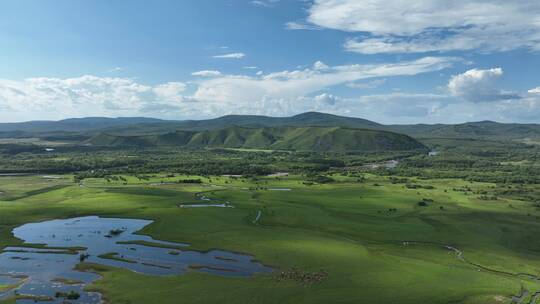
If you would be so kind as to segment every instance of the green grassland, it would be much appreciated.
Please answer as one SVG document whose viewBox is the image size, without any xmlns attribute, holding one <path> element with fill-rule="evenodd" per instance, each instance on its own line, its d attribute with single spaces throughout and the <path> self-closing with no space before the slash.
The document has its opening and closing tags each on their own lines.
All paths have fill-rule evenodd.
<svg viewBox="0 0 540 304">
<path fill-rule="evenodd" d="M 163 240 L 191 243 L 194 249 L 203 250 L 217 248 L 253 254 L 260 261 L 275 268 L 274 274 L 258 275 L 252 278 L 230 278 L 192 272 L 181 276 L 155 277 L 103 266 L 82 264 L 81 269 L 97 271 L 104 276 L 94 284 L 89 288 L 101 291 L 109 302 L 116 303 L 288 303 L 510 303 L 510 298 L 524 288 L 533 292 L 540 291 L 540 284 L 517 273 L 540 274 L 539 211 L 533 203 L 508 196 L 491 201 L 479 198 L 475 191 L 495 191 L 496 184 L 466 182 L 455 179 L 421 180 L 410 179 L 409 183 L 433 186 L 433 189 L 411 189 L 400 183 L 391 183 L 387 177 L 368 175 L 362 183 L 356 177 L 333 175 L 336 182 L 327 184 L 306 184 L 302 176 L 252 178 L 176 176 L 164 174 L 152 174 L 145 179 L 127 175 L 116 181 L 96 178 L 84 180 L 80 185 L 72 183 L 69 175 L 62 179 L 48 179 L 37 176 L 0 178 L 0 189 L 5 189 L 7 199 L 0 195 L 0 246 L 16 245 L 20 242 L 11 235 L 11 228 L 29 222 L 88 215 L 152 219 L 156 221 L 141 232 Z M 301 282 L 276 280 L 276 274 L 292 267 L 308 272 L 327 271 L 328 277 L 320 283 L 306 285 Z M 236 208 L 178 208 L 178 204 L 198 202 L 196 195 L 204 191 L 206 196 L 230 201 Z M 202 184 L 171 183 L 175 180 L 201 178 Z M 462 251 L 466 260 L 462 260 L 444 245 L 455 247 Z M 425 199 L 430 200 L 428 206 L 419 206 L 418 202 Z M 272 191 L 271 188 L 290 188 L 292 191 Z M 262 214 L 258 221 L 254 221 L 259 210 Z"/>
</svg>

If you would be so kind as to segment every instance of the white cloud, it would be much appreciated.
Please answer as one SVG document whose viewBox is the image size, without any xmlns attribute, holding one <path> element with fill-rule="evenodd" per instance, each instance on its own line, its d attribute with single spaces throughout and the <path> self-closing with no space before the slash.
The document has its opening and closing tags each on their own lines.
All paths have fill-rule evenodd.
<svg viewBox="0 0 540 304">
<path fill-rule="evenodd" d="M 529 92 L 527 93 L 534 94 L 540 94 L 540 87 L 535 88 L 527 91 Z"/>
<path fill-rule="evenodd" d="M 325 64 L 321 61 L 317 61 L 313 64 L 313 68 L 316 70 L 325 70 L 329 69 L 329 66 Z"/>
<path fill-rule="evenodd" d="M 139 113 L 141 109 L 151 106 L 158 112 L 162 106 L 179 107 L 185 100 L 181 94 L 185 89 L 185 84 L 178 82 L 170 82 L 153 86 L 141 84 L 131 79 L 123 78 L 100 77 L 87 75 L 82 77 L 64 79 L 56 78 L 31 78 L 20 81 L 6 80 L 0 80 L 0 107 L 12 108 L 12 112 L 0 112 L 0 119 L 8 120 L 35 115 L 41 119 L 50 118 L 62 118 L 69 117 L 110 115 L 117 116 L 133 115 Z"/>
<path fill-rule="evenodd" d="M 347 83 L 346 86 L 350 88 L 361 89 L 373 89 L 378 87 L 386 83 L 386 79 L 377 79 L 367 82 L 355 82 Z"/>
<path fill-rule="evenodd" d="M 186 85 L 184 83 L 176 82 L 170 82 L 156 86 L 152 89 L 158 98 L 164 101 L 182 102 L 183 96 L 180 94 L 186 89 Z"/>
<path fill-rule="evenodd" d="M 122 67 L 115 67 L 109 70 L 107 71 L 111 73 L 117 72 L 119 72 L 123 71 L 123 68 Z"/>
<path fill-rule="evenodd" d="M 429 119 L 438 116 L 438 112 L 446 107 L 451 100 L 450 96 L 438 94 L 428 94 L 409 93 L 396 92 L 387 94 L 366 95 L 359 98 L 359 103 L 356 107 L 361 115 L 365 117 L 372 117 L 378 121 L 393 124 L 406 122 L 411 120 L 416 121 Z M 438 117 L 439 121 L 446 119 Z"/>
<path fill-rule="evenodd" d="M 256 66 L 244 66 L 243 69 L 258 69 L 258 67 Z"/>
<path fill-rule="evenodd" d="M 214 77 L 221 76 L 222 74 L 222 73 L 216 70 L 204 70 L 200 71 L 194 72 L 190 75 L 194 76 L 205 77 Z"/>
<path fill-rule="evenodd" d="M 473 36 L 460 35 L 443 39 L 436 37 L 416 37 L 408 39 L 389 37 L 380 37 L 361 40 L 357 39 L 347 39 L 343 47 L 348 51 L 365 54 L 392 53 L 416 53 L 438 51 L 442 51 L 473 50 L 484 46 L 488 47 L 485 42 Z"/>
<path fill-rule="evenodd" d="M 521 98 L 517 94 L 503 91 L 497 87 L 497 81 L 503 74 L 503 70 L 500 68 L 493 68 L 485 70 L 474 69 L 466 71 L 465 73 L 452 76 L 448 84 L 448 89 L 453 96 L 459 97 L 472 102 L 485 102 L 502 100 L 517 99 Z"/>
<path fill-rule="evenodd" d="M 384 79 L 395 76 L 410 75 L 438 71 L 450 66 L 459 59 L 444 57 L 426 57 L 417 60 L 382 64 L 330 66 L 321 62 L 316 62 L 308 68 L 252 76 L 223 74 L 210 78 L 201 78 L 189 85 L 194 87 L 193 94 L 183 82 L 170 82 L 153 85 L 144 84 L 132 79 L 90 76 L 63 79 L 57 78 L 32 78 L 20 81 L 10 80 L 0 80 L 0 120 L 5 121 L 36 119 L 59 119 L 69 117 L 94 116 L 153 116 L 174 119 L 192 119 L 214 117 L 229 114 L 255 114 L 281 116 L 291 115 L 307 111 L 320 111 L 343 115 L 362 117 L 384 123 L 439 122 L 451 123 L 489 119 L 503 121 L 527 121 L 540 122 L 540 91 L 537 87 L 521 94 L 509 94 L 497 88 L 497 81 L 503 74 L 502 69 L 472 70 L 454 76 L 449 80 L 448 91 L 440 94 L 424 94 L 402 92 L 342 98 L 331 89 L 337 85 L 355 85 L 361 88 L 384 84 Z"/>
<path fill-rule="evenodd" d="M 301 22 L 295 21 L 293 22 L 287 22 L 285 25 L 285 29 L 292 30 L 322 30 L 322 28 L 321 27 L 306 23 L 307 22 Z"/>
<path fill-rule="evenodd" d="M 228 53 L 230 54 L 217 55 L 213 56 L 213 58 L 230 59 L 241 59 L 245 57 L 246 55 L 243 53 Z"/>
<path fill-rule="evenodd" d="M 351 99 L 341 99 L 338 107 L 325 107 L 324 109 L 336 114 L 362 117 L 386 124 L 435 123 L 459 123 L 486 120 L 492 120 L 504 122 L 540 122 L 540 96 L 526 96 L 520 99 L 512 100 L 502 100 L 479 103 L 466 101 L 450 95 L 440 94 L 397 93 L 374 95 L 367 95 Z"/>
<path fill-rule="evenodd" d="M 412 75 L 442 70 L 449 67 L 459 59 L 444 57 L 425 57 L 414 61 L 387 64 L 328 66 L 322 63 L 315 63 L 313 68 L 307 68 L 302 70 L 284 71 L 267 74 L 256 77 L 233 75 L 227 75 L 206 80 L 200 82 L 194 96 L 197 100 L 206 101 L 214 101 L 226 103 L 240 103 L 247 104 L 262 98 L 280 98 L 291 99 L 310 94 L 332 86 L 369 78 Z"/>
<path fill-rule="evenodd" d="M 268 8 L 272 7 L 280 1 L 281 0 L 254 0 L 250 2 L 254 5 Z"/>
<path fill-rule="evenodd" d="M 314 101 L 319 104 L 335 105 L 335 104 L 339 102 L 340 98 L 334 95 L 326 93 L 324 93 L 314 97 Z"/>
<path fill-rule="evenodd" d="M 380 53 L 412 53 L 419 52 L 469 50 L 477 49 L 483 51 L 505 51 L 520 48 L 540 50 L 540 2 L 527 0 L 508 1 L 504 0 L 430 0 L 413 2 L 400 0 L 316 0 L 309 9 L 307 21 L 314 26 L 350 32 L 360 32 L 365 37 L 347 40 L 344 47 L 350 51 L 369 54 Z"/>
<path fill-rule="evenodd" d="M 517 100 L 512 100 L 502 101 L 498 103 L 490 109 L 486 109 L 486 111 L 495 112 L 493 116 L 498 115 L 501 121 L 512 122 L 533 122 L 540 123 L 539 119 L 540 115 L 540 96 L 526 96 L 522 98 Z"/>
</svg>

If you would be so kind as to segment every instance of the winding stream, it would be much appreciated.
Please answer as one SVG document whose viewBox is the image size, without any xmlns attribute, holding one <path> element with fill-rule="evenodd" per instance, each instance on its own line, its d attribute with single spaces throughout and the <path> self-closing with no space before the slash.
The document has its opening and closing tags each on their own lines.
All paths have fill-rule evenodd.
<svg viewBox="0 0 540 304">
<path fill-rule="evenodd" d="M 493 273 L 501 275 L 509 276 L 519 278 L 526 278 L 540 283 L 540 276 L 532 274 L 526 273 L 516 273 L 508 272 L 490 268 L 471 261 L 465 258 L 463 253 L 464 252 L 453 246 L 434 242 L 410 241 L 403 241 L 402 244 L 406 246 L 410 244 L 430 245 L 441 246 L 446 249 L 455 253 L 457 259 L 467 264 L 482 270 Z M 524 302 L 529 295 L 530 291 L 526 289 L 522 289 L 518 295 L 511 295 L 511 304 L 526 304 Z M 527 304 L 537 304 L 540 299 L 540 291 L 532 293 L 530 300 Z"/>
<path fill-rule="evenodd" d="M 257 214 L 255 218 L 252 223 L 255 224 L 257 223 L 262 215 L 262 211 L 260 209 L 259 211 L 258 209 Z"/>
</svg>

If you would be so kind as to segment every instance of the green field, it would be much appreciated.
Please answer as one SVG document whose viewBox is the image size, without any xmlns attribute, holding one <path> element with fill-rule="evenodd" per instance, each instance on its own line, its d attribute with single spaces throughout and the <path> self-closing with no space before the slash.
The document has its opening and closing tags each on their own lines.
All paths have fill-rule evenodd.
<svg viewBox="0 0 540 304">
<path fill-rule="evenodd" d="M 134 273 L 126 270 L 81 264 L 80 268 L 100 272 L 104 277 L 89 287 L 103 293 L 105 298 L 112 303 L 432 303 L 510 303 L 510 297 L 525 289 L 533 293 L 540 290 L 540 283 L 518 274 L 540 274 L 539 212 L 535 204 L 509 196 L 492 200 L 480 199 L 477 192 L 495 190 L 495 184 L 467 182 L 455 179 L 421 180 L 410 179 L 410 183 L 433 186 L 413 189 L 401 183 L 391 183 L 387 177 L 369 175 L 360 183 L 356 177 L 333 175 L 336 182 L 328 184 L 306 184 L 302 176 L 267 178 L 200 177 L 202 184 L 173 184 L 168 181 L 195 176 L 157 174 L 146 180 L 124 175 L 125 181 L 108 181 L 97 178 L 86 179 L 81 185 L 73 183 L 70 175 L 60 179 L 48 179 L 37 176 L 0 178 L 0 246 L 19 245 L 18 241 L 11 236 L 11 229 L 25 223 L 50 219 L 92 215 L 152 219 L 156 221 L 141 232 L 162 240 L 191 243 L 194 249 L 203 250 L 217 248 L 252 254 L 263 263 L 275 268 L 274 273 L 245 279 L 223 277 L 193 272 L 179 276 L 158 277 Z M 229 200 L 236 208 L 179 208 L 178 203 L 200 203 L 194 195 L 204 191 L 206 196 Z M 312 283 L 299 280 L 278 280 L 279 273 L 294 268 L 304 273 L 324 271 L 328 274 L 321 282 Z M 458 254 L 443 246 L 451 246 L 463 252 L 463 260 Z M 290 188 L 292 191 L 272 191 L 271 188 Z M 420 206 L 418 201 L 426 200 L 429 206 Z M 259 210 L 262 216 L 255 221 Z"/>
</svg>

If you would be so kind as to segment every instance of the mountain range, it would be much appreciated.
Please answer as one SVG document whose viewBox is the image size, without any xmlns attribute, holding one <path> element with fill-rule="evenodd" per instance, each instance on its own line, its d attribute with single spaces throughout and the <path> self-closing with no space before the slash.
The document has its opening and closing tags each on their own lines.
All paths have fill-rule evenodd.
<svg viewBox="0 0 540 304">
<path fill-rule="evenodd" d="M 540 124 L 509 124 L 486 121 L 457 124 L 442 124 L 384 125 L 366 119 L 340 116 L 316 112 L 308 112 L 290 117 L 273 117 L 254 115 L 229 115 L 217 118 L 204 120 L 164 120 L 152 118 L 138 117 L 107 118 L 103 117 L 74 118 L 57 121 L 34 121 L 18 123 L 0 123 L 0 138 L 43 138 L 47 140 L 62 140 L 72 143 L 88 145 L 141 146 L 173 145 L 189 147 L 200 147 L 204 146 L 219 147 L 270 149 L 302 149 L 322 151 L 344 150 L 415 149 L 423 146 L 413 139 L 438 138 L 461 138 L 499 140 L 540 140 Z"/>
<path fill-rule="evenodd" d="M 187 120 L 179 121 L 140 117 L 130 117 L 112 118 L 98 117 L 74 118 L 57 121 L 33 121 L 17 123 L 0 123 L 0 136 L 9 133 L 22 135 L 26 133 L 79 132 L 87 133 L 105 131 L 120 134 L 136 134 L 161 133 L 179 130 L 195 130 L 200 131 L 221 129 L 233 126 L 256 128 L 261 127 L 305 127 L 309 126 L 330 127 L 340 127 L 391 131 L 405 134 L 416 137 L 478 137 L 487 138 L 491 137 L 502 138 L 519 138 L 540 137 L 540 124 L 501 123 L 490 121 L 471 122 L 458 124 L 423 124 L 401 125 L 384 125 L 366 119 L 340 116 L 316 112 L 308 112 L 290 117 L 273 117 L 254 115 L 229 115 L 207 120 Z"/>
</svg>

